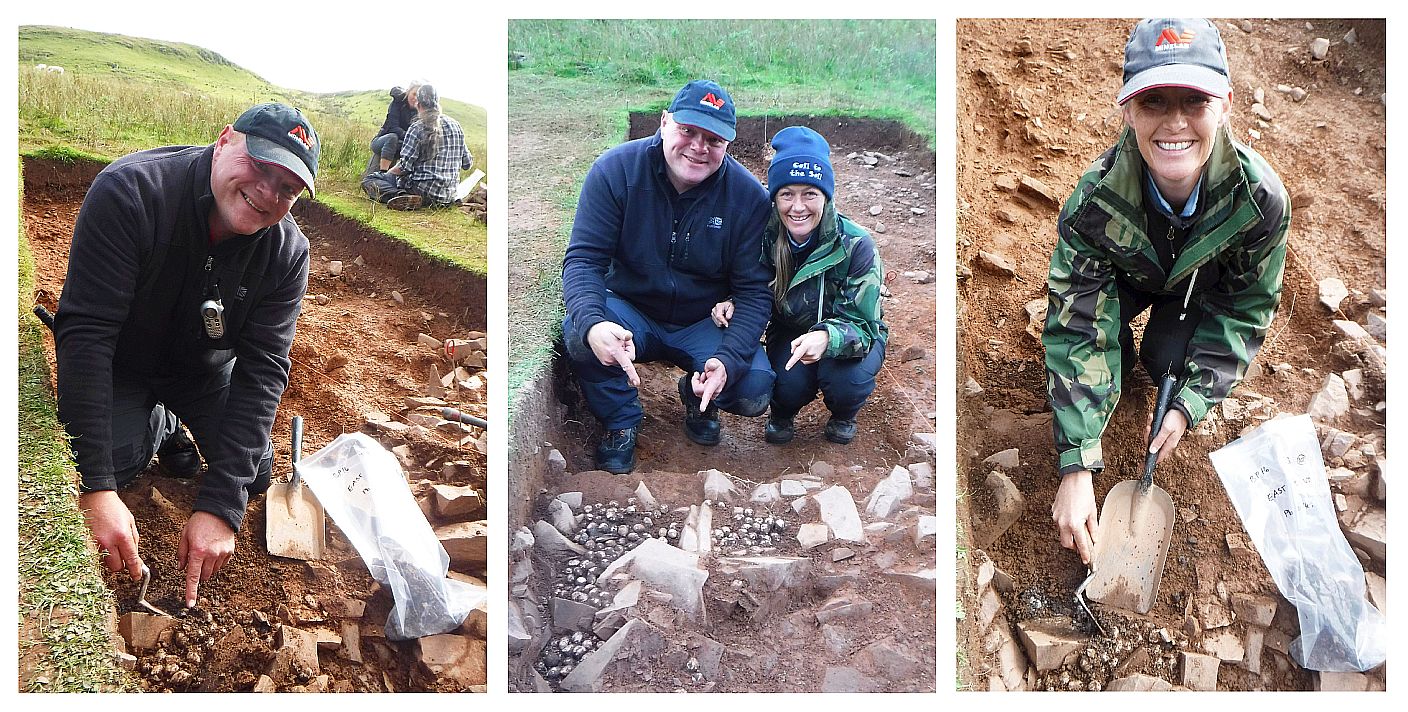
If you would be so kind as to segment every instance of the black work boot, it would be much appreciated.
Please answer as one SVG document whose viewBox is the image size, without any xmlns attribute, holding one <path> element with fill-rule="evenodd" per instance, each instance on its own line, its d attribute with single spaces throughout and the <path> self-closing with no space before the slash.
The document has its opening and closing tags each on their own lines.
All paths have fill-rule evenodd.
<svg viewBox="0 0 1408 712">
<path fill-rule="evenodd" d="M 772 444 L 784 444 L 793 440 L 795 433 L 794 416 L 783 417 L 775 413 L 770 413 L 765 428 L 765 441 Z"/>
<path fill-rule="evenodd" d="M 635 452 L 638 428 L 631 427 L 626 429 L 608 430 L 598 444 L 595 452 L 597 468 L 615 474 L 627 474 L 635 468 L 637 461 Z"/>
<path fill-rule="evenodd" d="M 186 434 L 185 429 L 178 423 L 176 431 L 163 442 L 156 454 L 159 467 L 166 476 L 183 479 L 194 479 L 200 474 L 202 461 L 196 446 Z"/>
<path fill-rule="evenodd" d="M 712 401 L 705 412 L 700 412 L 701 398 L 694 394 L 689 375 L 682 375 L 678 381 L 678 388 L 685 411 L 684 429 L 688 438 L 698 444 L 709 446 L 717 445 L 720 441 L 721 427 L 717 407 Z"/>
<path fill-rule="evenodd" d="M 843 420 L 832 417 L 828 421 L 825 427 L 824 435 L 827 440 L 838 444 L 847 444 L 852 441 L 856 434 L 857 430 L 857 422 L 853 419 Z"/>
</svg>

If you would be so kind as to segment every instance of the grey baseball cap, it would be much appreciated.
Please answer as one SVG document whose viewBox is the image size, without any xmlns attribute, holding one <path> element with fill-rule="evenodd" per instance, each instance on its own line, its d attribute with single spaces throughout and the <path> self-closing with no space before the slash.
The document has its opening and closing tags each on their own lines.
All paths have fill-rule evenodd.
<svg viewBox="0 0 1408 712">
<path fill-rule="evenodd" d="M 1154 18 L 1142 20 L 1133 28 L 1126 46 L 1123 70 L 1123 86 L 1118 96 L 1118 103 L 1123 104 L 1136 94 L 1152 88 L 1172 86 L 1193 89 L 1214 97 L 1226 97 L 1232 92 L 1225 46 L 1215 25 L 1207 19 Z"/>
<path fill-rule="evenodd" d="M 310 195 L 314 194 L 314 180 L 317 173 L 320 154 L 320 139 L 311 124 L 299 110 L 284 104 L 271 102 L 254 106 L 244 112 L 233 125 L 233 129 L 246 135 L 246 150 L 256 160 L 281 166 L 295 174 L 305 185 Z"/>
</svg>

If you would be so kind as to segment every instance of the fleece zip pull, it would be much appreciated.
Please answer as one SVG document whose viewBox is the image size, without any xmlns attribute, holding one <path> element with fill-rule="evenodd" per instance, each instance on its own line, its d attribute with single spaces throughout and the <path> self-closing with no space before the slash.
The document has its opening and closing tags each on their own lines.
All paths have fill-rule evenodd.
<svg viewBox="0 0 1408 712">
<path fill-rule="evenodd" d="M 1189 281 L 1189 285 L 1185 295 L 1179 317 L 1179 321 L 1185 320 L 1188 306 L 1200 267 L 1194 269 Z"/>
</svg>

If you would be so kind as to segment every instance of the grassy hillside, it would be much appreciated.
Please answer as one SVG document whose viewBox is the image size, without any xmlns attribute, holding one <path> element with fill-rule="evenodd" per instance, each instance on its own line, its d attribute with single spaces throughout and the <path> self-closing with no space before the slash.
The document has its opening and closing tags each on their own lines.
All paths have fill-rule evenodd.
<svg viewBox="0 0 1408 712">
<path fill-rule="evenodd" d="M 918 133 L 932 137 L 935 130 L 936 69 L 935 58 L 936 24 L 932 21 L 856 20 L 785 21 L 713 20 L 677 21 L 603 21 L 526 20 L 509 23 L 512 70 L 561 78 L 578 78 L 621 87 L 658 87 L 667 91 L 664 100 L 687 81 L 704 76 L 718 81 L 736 97 L 742 115 L 755 115 L 771 109 L 795 113 L 834 113 L 839 107 L 852 114 L 901 119 Z"/>
<path fill-rule="evenodd" d="M 377 208 L 364 198 L 357 183 L 371 153 L 367 145 L 384 118 L 389 97 L 385 89 L 329 94 L 316 94 L 277 87 L 211 51 L 190 45 L 64 28 L 29 26 L 19 29 L 19 147 L 25 153 L 48 149 L 75 151 L 107 161 L 133 151 L 161 145 L 208 143 L 249 105 L 270 100 L 283 101 L 306 111 L 323 140 L 318 199 L 337 211 L 479 273 L 486 271 L 487 227 L 456 210 L 401 213 Z M 444 98 L 444 112 L 462 122 L 476 166 L 488 173 L 487 114 L 483 108 Z M 63 65 L 63 75 L 33 69 L 38 63 Z"/>
<path fill-rule="evenodd" d="M 936 120 L 936 24 L 932 21 L 832 20 L 755 21 L 737 20 L 661 21 L 633 20 L 515 20 L 508 23 L 510 144 L 523 139 L 530 148 L 510 157 L 509 203 L 547 212 L 550 217 L 527 219 L 510 227 L 510 329 L 508 351 L 510 420 L 520 386 L 542 374 L 550 362 L 563 315 L 560 269 L 581 183 L 594 157 L 624 138 L 629 111 L 661 111 L 684 82 L 700 77 L 717 80 L 733 95 L 741 115 L 815 114 L 861 116 L 899 120 L 934 145 Z M 523 159 L 532 145 L 563 143 L 552 161 Z"/>
</svg>

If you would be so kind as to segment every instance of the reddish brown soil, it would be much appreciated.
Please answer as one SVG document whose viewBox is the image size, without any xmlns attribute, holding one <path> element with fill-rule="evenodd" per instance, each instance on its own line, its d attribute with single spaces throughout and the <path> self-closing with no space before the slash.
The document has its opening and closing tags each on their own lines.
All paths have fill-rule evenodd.
<svg viewBox="0 0 1408 712">
<path fill-rule="evenodd" d="M 320 205 L 300 203 L 294 212 L 311 245 L 309 292 L 298 321 L 290 381 L 274 424 L 274 481 L 285 481 L 290 470 L 290 417 L 300 414 L 305 419 L 304 455 L 310 455 L 342 433 L 360 430 L 370 410 L 396 415 L 405 411 L 404 397 L 423 395 L 421 387 L 432 363 L 443 373 L 449 365 L 415 342 L 419 331 L 447 339 L 485 328 L 483 279 L 418 257 L 411 249 L 328 213 Z M 270 556 L 265 548 L 264 499 L 252 499 L 229 564 L 200 588 L 200 602 L 167 652 L 181 657 L 195 650 L 210 668 L 204 676 L 181 684 L 159 675 L 143 674 L 142 684 L 149 690 L 249 691 L 275 653 L 270 625 L 253 620 L 256 611 L 269 621 L 312 628 L 322 621 L 335 631 L 340 623 L 321 609 L 332 599 L 349 598 L 367 601 L 361 624 L 361 664 L 347 659 L 346 651 L 320 656 L 332 689 L 355 691 L 458 689 L 415 668 L 415 643 L 388 641 L 380 629 L 392 604 L 390 592 L 378 586 L 344 536 L 329 519 L 328 554 L 321 562 L 300 562 Z M 62 288 L 74 221 L 86 188 L 99 167 L 26 161 L 24 221 L 36 264 L 36 301 L 54 310 Z M 197 483 L 158 476 L 151 470 L 120 494 L 137 519 L 143 557 L 154 573 L 147 599 L 169 612 L 179 610 L 184 593 L 184 574 L 177 569 L 177 548 Z M 438 432 L 411 439 L 413 467 L 406 472 L 416 496 L 425 495 L 431 483 L 472 486 L 483 495 L 487 481 L 485 456 Z M 485 415 L 486 388 L 453 391 L 446 399 L 466 412 Z M 124 577 L 106 576 L 123 613 L 133 609 L 138 588 Z M 331 278 L 326 267 L 329 259 L 345 262 L 342 278 Z M 140 672 L 152 666 L 151 651 L 135 651 Z M 443 477 L 440 466 L 449 460 L 464 463 Z M 308 681 L 295 675 L 281 689 Z M 155 489 L 170 503 L 169 508 L 151 496 Z M 404 305 L 391 300 L 392 289 L 404 296 Z M 245 640 L 225 637 L 239 628 Z"/>
<path fill-rule="evenodd" d="M 568 406 L 560 421 L 545 413 L 520 414 L 514 428 L 535 428 L 567 457 L 567 477 L 544 476 L 540 459 L 516 458 L 512 466 L 519 492 L 536 493 L 538 482 L 546 490 L 535 500 L 541 505 L 558 492 L 584 491 L 584 503 L 624 500 L 641 480 L 664 506 L 672 508 L 698 503 L 703 497 L 698 471 L 713 467 L 745 480 L 744 497 L 752 486 L 806 473 L 813 462 L 822 460 L 836 467 L 827 483 L 845 485 L 859 501 L 894 467 L 931 458 L 909 444 L 912 433 L 934 431 L 935 371 L 935 287 L 903 277 L 901 272 L 919 270 L 933 274 L 935 261 L 934 154 L 915 136 L 891 122 L 830 118 L 741 119 L 738 138 L 728 150 L 756 175 L 766 176 L 766 140 L 783 125 L 811 125 L 831 141 L 838 210 L 873 232 L 883 260 L 892 297 L 883 304 L 891 339 L 875 393 L 858 417 L 859 435 L 847 446 L 833 445 L 821 436 L 828 412 L 818 400 L 798 414 L 796 440 L 784 446 L 768 445 L 763 438 L 764 419 L 722 414 L 724 435 L 720 445 L 708 448 L 691 443 L 682 432 L 683 413 L 675 383 L 681 370 L 664 363 L 640 365 L 640 397 L 646 414 L 639 437 L 637 471 L 626 477 L 572 475 L 594 468 L 592 449 L 601 431 L 559 363 L 555 393 Z M 632 679 L 609 680 L 610 691 L 819 691 L 826 667 L 854 663 L 850 656 L 872 642 L 888 639 L 921 662 L 922 672 L 913 679 L 884 689 L 908 691 L 935 690 L 935 607 L 933 598 L 914 597 L 884 578 L 873 551 L 833 565 L 830 544 L 809 552 L 796 551 L 796 515 L 785 504 L 772 508 L 788 517 L 791 544 L 778 555 L 810 555 L 819 574 L 856 574 L 853 591 L 876 604 L 874 614 L 852 626 L 853 638 L 844 656 L 828 651 L 813 619 L 793 637 L 779 641 L 776 627 L 732 619 L 721 610 L 711 610 L 706 625 L 678 623 L 667 631 L 670 646 L 686 646 L 694 636 L 705 635 L 727 647 L 724 663 L 735 677 L 702 687 L 692 684 L 670 655 L 654 668 L 633 671 Z M 896 553 L 888 566 L 905 571 L 933 567 L 932 553 L 919 553 L 911 545 L 885 548 Z M 779 660 L 770 674 L 749 674 L 732 654 L 734 650 L 775 652 Z M 775 618 L 806 617 L 826 596 L 798 600 Z M 703 594 L 710 602 L 727 597 L 728 577 L 710 577 Z M 525 663 L 511 660 L 510 687 L 530 691 Z M 659 117 L 632 116 L 632 139 L 655 129 Z M 870 169 L 847 154 L 872 150 L 890 156 Z M 535 142 L 563 140 L 559 137 L 537 135 L 524 140 Z M 885 208 L 878 218 L 868 214 L 872 204 Z M 917 350 L 907 362 L 900 358 L 911 346 Z M 885 233 L 874 231 L 876 221 L 884 222 Z M 550 582 L 539 580 L 540 590 L 550 589 Z M 510 521 L 515 529 L 530 522 Z"/>
<path fill-rule="evenodd" d="M 1060 547 L 1049 509 L 1058 483 L 1040 342 L 1028 334 L 1024 303 L 1045 296 L 1045 280 L 1055 236 L 1056 207 L 1026 205 L 993 184 L 999 178 L 1031 175 L 1064 199 L 1086 166 L 1115 139 L 1122 125 L 1113 101 L 1118 90 L 1123 47 L 1134 20 L 982 20 L 957 23 L 958 264 L 972 266 L 972 276 L 959 281 L 958 384 L 972 376 L 985 390 L 974 399 L 959 394 L 959 495 L 972 497 L 959 510 L 985 511 L 983 457 L 1008 448 L 1019 448 L 1022 466 L 1008 473 L 1028 499 L 1024 516 L 985 552 L 1016 580 L 1018 598 L 1049 602 L 1052 613 L 1070 614 L 1072 593 L 1086 572 L 1075 554 Z M 1235 394 L 1252 391 L 1274 399 L 1278 412 L 1301 413 L 1328 373 L 1353 367 L 1331 355 L 1334 317 L 1362 320 L 1367 307 L 1351 297 L 1333 318 L 1317 301 L 1317 282 L 1334 275 L 1362 293 L 1385 284 L 1384 143 L 1385 139 L 1383 22 L 1313 20 L 1251 21 L 1251 33 L 1237 28 L 1238 21 L 1219 20 L 1234 79 L 1232 130 L 1244 141 L 1256 123 L 1249 110 L 1254 88 L 1264 88 L 1274 120 L 1252 144 L 1279 173 L 1295 205 L 1282 304 L 1252 374 Z M 1250 418 L 1188 433 L 1173 458 L 1155 474 L 1180 511 L 1157 602 L 1146 622 L 1178 632 L 1190 601 L 1214 595 L 1215 588 L 1275 594 L 1275 587 L 1258 555 L 1229 553 L 1227 535 L 1243 531 L 1207 456 L 1257 420 Z M 1139 476 L 1152 386 L 1140 370 L 1103 438 L 1107 470 L 1096 482 L 1097 502 L 1115 482 Z M 1306 689 L 1312 676 L 1278 654 L 1259 677 L 1225 664 L 1219 685 L 1226 689 Z M 959 624 L 959 649 L 968 651 L 970 683 L 986 690 L 986 660 L 965 624 Z M 978 250 L 1004 253 L 1016 266 L 1016 278 L 1007 278 L 977 266 Z M 1310 62 L 1307 46 L 1317 36 L 1335 41 L 1327 62 Z M 1349 431 L 1383 435 L 1383 418 L 1356 415 Z M 1283 598 L 1276 625 L 1295 636 L 1295 611 Z M 1278 84 L 1305 87 L 1310 96 L 1299 104 L 1273 89 Z M 972 611 L 971 572 L 960 563 L 959 591 Z M 1007 600 L 1009 614 L 1021 619 L 1024 600 Z M 1339 41 L 1352 26 L 1360 39 L 1354 46 Z M 1294 367 L 1277 375 L 1264 366 L 1281 362 Z"/>
</svg>

